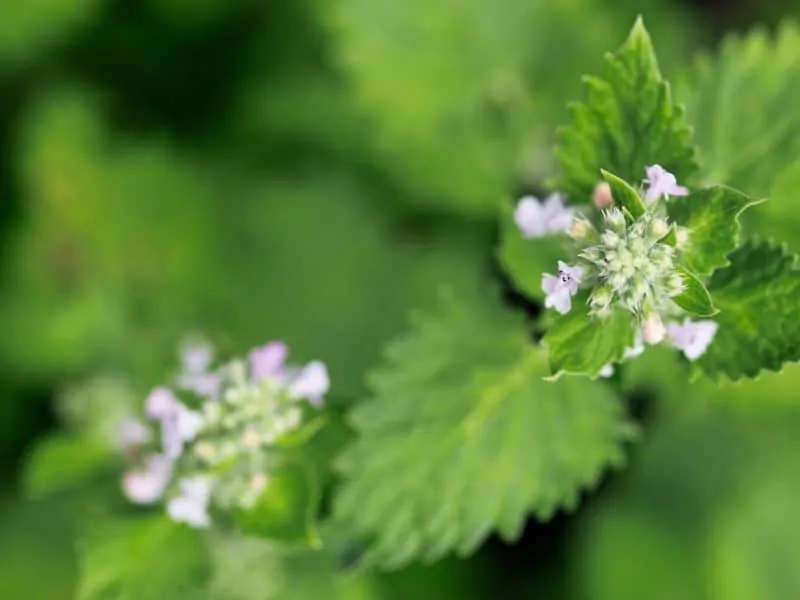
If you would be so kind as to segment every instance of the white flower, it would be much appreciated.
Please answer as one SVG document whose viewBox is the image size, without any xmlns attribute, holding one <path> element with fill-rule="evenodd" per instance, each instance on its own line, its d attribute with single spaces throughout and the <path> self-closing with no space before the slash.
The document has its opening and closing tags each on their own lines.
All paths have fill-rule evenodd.
<svg viewBox="0 0 800 600">
<path fill-rule="evenodd" d="M 571 308 L 571 297 L 577 293 L 582 278 L 585 272 L 585 268 L 578 266 L 571 266 L 559 260 L 558 265 L 558 275 L 543 274 L 542 289 L 546 293 L 545 303 L 545 307 L 550 308 L 554 308 L 561 314 L 567 314 Z"/>
<path fill-rule="evenodd" d="M 150 441 L 152 436 L 150 430 L 147 426 L 137 419 L 132 417 L 126 417 L 118 424 L 118 445 L 124 450 L 137 448 L 146 444 Z"/>
<path fill-rule="evenodd" d="M 174 521 L 185 523 L 196 528 L 205 528 L 209 526 L 211 521 L 207 510 L 211 492 L 211 480 L 206 477 L 198 476 L 183 478 L 179 481 L 180 495 L 173 498 L 167 503 L 167 512 Z"/>
<path fill-rule="evenodd" d="M 214 398 L 218 396 L 222 380 L 220 374 L 207 371 L 213 360 L 213 349 L 210 344 L 203 342 L 197 342 L 184 345 L 181 352 L 181 357 L 183 369 L 178 378 L 177 386 L 181 389 L 193 392 L 201 396 Z"/>
<path fill-rule="evenodd" d="M 666 329 L 660 317 L 656 314 L 652 314 L 645 318 L 642 329 L 642 336 L 644 341 L 650 344 L 658 344 L 663 340 L 666 334 Z"/>
<path fill-rule="evenodd" d="M 645 195 L 645 202 L 651 203 L 662 197 L 666 198 L 669 196 L 686 196 L 688 192 L 687 188 L 678 185 L 675 175 L 667 171 L 659 165 L 646 166 L 647 178 L 644 180 L 650 185 Z"/>
<path fill-rule="evenodd" d="M 320 405 L 323 397 L 328 391 L 330 383 L 328 372 L 325 364 L 319 361 L 312 361 L 303 367 L 291 382 L 288 387 L 289 394 L 293 397 L 298 398 L 306 398 L 314 405 Z"/>
<path fill-rule="evenodd" d="M 526 238 L 538 238 L 550 234 L 566 232 L 570 229 L 574 216 L 574 210 L 565 207 L 561 195 L 553 192 L 543 203 L 533 196 L 525 196 L 518 203 L 514 213 L 514 221 Z"/>
<path fill-rule="evenodd" d="M 150 418 L 160 421 L 161 425 L 162 442 L 166 456 L 174 460 L 181 454 L 184 443 L 193 440 L 203 424 L 203 415 L 189 409 L 181 403 L 168 388 L 158 387 L 151 392 L 146 401 L 147 413 Z"/>
<path fill-rule="evenodd" d="M 602 367 L 598 374 L 601 377 L 607 378 L 612 376 L 615 371 L 613 364 L 609 363 Z"/>
<path fill-rule="evenodd" d="M 687 359 L 693 361 L 703 355 L 712 341 L 718 329 L 718 325 L 713 321 L 708 320 L 702 321 L 692 321 L 687 318 L 682 323 L 669 323 L 668 330 L 672 345 L 683 352 Z"/>
<path fill-rule="evenodd" d="M 637 334 L 634 343 L 634 345 L 626 349 L 624 353 L 624 359 L 631 359 L 639 356 L 645 351 L 645 347 L 643 339 L 641 332 Z"/>
<path fill-rule="evenodd" d="M 152 504 L 161 498 L 172 475 L 172 462 L 168 457 L 158 454 L 147 455 L 144 466 L 129 471 L 123 476 L 122 489 L 128 499 L 135 503 L 142 504 Z"/>
</svg>

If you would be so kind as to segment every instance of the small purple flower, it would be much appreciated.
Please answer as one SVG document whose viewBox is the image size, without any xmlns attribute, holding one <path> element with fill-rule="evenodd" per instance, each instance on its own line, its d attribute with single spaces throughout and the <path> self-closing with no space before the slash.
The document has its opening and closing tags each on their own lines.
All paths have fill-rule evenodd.
<svg viewBox="0 0 800 600">
<path fill-rule="evenodd" d="M 525 196 L 518 203 L 514 213 L 515 222 L 526 238 L 538 238 L 550 234 L 569 232 L 574 216 L 574 209 L 565 208 L 561 194 L 553 193 L 543 203 L 533 196 Z"/>
<path fill-rule="evenodd" d="M 211 345 L 205 342 L 193 342 L 185 345 L 181 351 L 182 371 L 178 377 L 177 386 L 181 389 L 195 393 L 203 397 L 216 398 L 219 394 L 222 379 L 221 374 L 208 370 L 213 361 L 213 349 Z"/>
<path fill-rule="evenodd" d="M 666 199 L 670 196 L 686 196 L 688 193 L 688 188 L 678 185 L 675 175 L 667 171 L 659 165 L 646 166 L 646 171 L 647 177 L 645 181 L 649 184 L 645 197 L 646 203 L 651 203 L 662 197 Z"/>
<path fill-rule="evenodd" d="M 288 349 L 285 343 L 278 341 L 274 341 L 250 351 L 249 357 L 251 377 L 256 384 L 266 378 L 282 379 L 285 371 L 285 362 L 288 355 Z"/>
<path fill-rule="evenodd" d="M 682 351 L 688 360 L 694 361 L 705 353 L 713 339 L 718 329 L 718 325 L 713 321 L 708 320 L 700 321 L 693 321 L 687 318 L 682 323 L 670 323 L 667 327 L 671 342 L 674 347 Z"/>
<path fill-rule="evenodd" d="M 208 509 L 211 492 L 211 481 L 208 477 L 197 476 L 182 478 L 179 482 L 180 494 L 168 502 L 167 511 L 174 522 L 185 523 L 196 528 L 207 528 L 211 521 Z"/>
<path fill-rule="evenodd" d="M 143 466 L 129 471 L 123 476 L 122 489 L 128 499 L 137 504 L 152 504 L 158 501 L 163 495 L 172 475 L 173 463 L 168 457 L 158 454 L 149 454 Z"/>
<path fill-rule="evenodd" d="M 157 387 L 149 395 L 146 402 L 148 417 L 160 422 L 162 442 L 166 456 L 171 459 L 177 459 L 182 452 L 184 443 L 193 440 L 202 425 L 203 419 L 201 414 L 191 410 L 182 404 L 168 388 Z"/>
<path fill-rule="evenodd" d="M 311 404 L 317 406 L 321 405 L 324 395 L 328 392 L 330 384 L 328 372 L 325 364 L 319 361 L 312 361 L 302 368 L 289 384 L 288 388 L 290 395 L 296 398 L 307 398 Z"/>
<path fill-rule="evenodd" d="M 542 281 L 542 290 L 546 293 L 545 303 L 545 307 L 550 308 L 554 308 L 561 314 L 565 314 L 569 312 L 571 308 L 571 297 L 577 293 L 580 284 L 585 271 L 584 267 L 576 266 L 571 266 L 559 260 L 558 265 L 559 269 L 557 275 L 544 274 Z"/>
</svg>

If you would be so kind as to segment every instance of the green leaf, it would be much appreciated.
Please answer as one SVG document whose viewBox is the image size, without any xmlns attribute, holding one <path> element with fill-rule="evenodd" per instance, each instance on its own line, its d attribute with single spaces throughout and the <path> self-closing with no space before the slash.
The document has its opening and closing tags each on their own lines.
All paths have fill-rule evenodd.
<svg viewBox="0 0 800 600">
<path fill-rule="evenodd" d="M 773 37 L 766 27 L 758 27 L 746 34 L 732 33 L 727 36 L 716 53 L 702 55 L 677 86 L 678 97 L 687 104 L 686 114 L 694 130 L 694 139 L 699 147 L 700 177 L 705 184 L 725 183 L 756 197 L 773 196 L 772 189 L 774 180 L 789 166 L 797 163 L 800 155 L 800 112 L 796 108 L 800 101 L 800 29 L 794 20 L 784 20 Z"/>
<path fill-rule="evenodd" d="M 496 253 L 502 267 L 511 278 L 516 289 L 531 299 L 542 300 L 545 295 L 541 286 L 543 274 L 557 268 L 558 260 L 568 256 L 564 242 L 565 236 L 547 236 L 540 238 L 526 238 L 514 221 L 514 206 L 508 203 L 503 203 L 501 209 L 501 241 Z"/>
<path fill-rule="evenodd" d="M 696 169 L 690 129 L 684 120 L 683 107 L 673 104 L 669 85 L 662 79 L 649 35 L 640 18 L 634 26 L 627 40 L 618 51 L 606 57 L 603 77 L 588 77 L 584 79 L 587 94 L 585 101 L 571 106 L 572 123 L 559 131 L 560 143 L 556 151 L 560 167 L 560 173 L 551 187 L 566 193 L 573 203 L 589 202 L 603 167 L 625 181 L 640 181 L 644 178 L 646 165 L 658 164 L 676 175 L 679 183 L 688 180 Z"/>
<path fill-rule="evenodd" d="M 676 271 L 681 275 L 685 288 L 681 294 L 672 299 L 675 303 L 689 313 L 701 317 L 710 317 L 716 315 L 719 311 L 714 307 L 711 296 L 705 286 L 695 274 L 684 268 L 676 267 Z"/>
<path fill-rule="evenodd" d="M 686 247 L 682 251 L 684 261 L 693 271 L 702 276 L 710 275 L 715 269 L 726 266 L 728 262 L 727 255 L 738 246 L 740 229 L 739 216 L 748 208 L 765 201 L 751 198 L 740 192 L 726 186 L 713 186 L 692 193 L 688 196 L 673 198 L 667 205 L 670 218 L 682 226 L 687 227 L 690 231 Z"/>
<path fill-rule="evenodd" d="M 555 317 L 542 342 L 548 347 L 550 370 L 553 377 L 558 377 L 563 374 L 577 374 L 595 377 L 604 366 L 621 360 L 626 349 L 633 346 L 635 331 L 631 314 L 625 311 L 617 310 L 607 318 L 591 317 L 585 294 L 579 294 L 573 299 L 572 308 L 569 313 Z"/>
<path fill-rule="evenodd" d="M 303 542 L 316 547 L 319 543 L 316 523 L 320 500 L 320 488 L 313 471 L 304 466 L 287 464 L 270 473 L 268 486 L 252 509 L 235 511 L 234 519 L 246 534 L 282 542 Z"/>
<path fill-rule="evenodd" d="M 169 598 L 188 598 L 203 586 L 207 576 L 208 566 L 200 535 L 197 531 L 171 521 L 164 513 L 94 524 L 88 534 L 79 544 L 80 582 L 77 594 L 78 600 L 163 600 Z"/>
<path fill-rule="evenodd" d="M 38 443 L 29 457 L 26 466 L 24 477 L 25 491 L 32 497 L 40 497 L 79 485 L 103 471 L 114 462 L 108 445 L 95 443 L 90 439 L 60 435 L 54 435 Z"/>
<path fill-rule="evenodd" d="M 646 212 L 646 207 L 639 193 L 626 182 L 608 171 L 601 169 L 601 174 L 611 188 L 612 197 L 616 205 L 627 211 L 634 220 L 637 219 Z"/>
<path fill-rule="evenodd" d="M 696 375 L 701 371 L 714 379 L 723 374 L 733 380 L 756 377 L 762 370 L 779 371 L 784 363 L 800 360 L 800 321 L 797 317 L 797 300 L 800 296 L 800 270 L 796 267 L 797 257 L 788 253 L 780 246 L 767 242 L 749 242 L 729 255 L 731 265 L 715 272 L 708 283 L 708 289 L 721 313 L 714 319 L 720 327 L 705 354 L 692 364 Z"/>
<path fill-rule="evenodd" d="M 543 381 L 547 371 L 545 354 L 531 343 L 520 318 L 485 301 L 445 298 L 439 313 L 416 318 L 414 330 L 388 347 L 386 365 L 370 376 L 375 396 L 354 407 L 350 417 L 357 436 L 336 462 L 344 479 L 334 502 L 334 514 L 347 530 L 368 543 L 363 560 L 389 570 L 419 560 L 428 564 L 454 551 L 460 556 L 470 555 L 494 529 L 508 541 L 518 539 L 529 511 L 540 519 L 549 519 L 558 508 L 575 508 L 583 489 L 595 485 L 605 468 L 623 463 L 623 443 L 634 434 L 618 399 L 604 385 L 573 377 L 553 383 Z"/>
</svg>

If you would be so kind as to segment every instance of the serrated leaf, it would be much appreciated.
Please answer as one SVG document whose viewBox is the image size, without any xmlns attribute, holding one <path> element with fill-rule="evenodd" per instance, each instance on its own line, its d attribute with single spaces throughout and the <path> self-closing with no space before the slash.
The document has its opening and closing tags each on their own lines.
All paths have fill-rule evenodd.
<svg viewBox="0 0 800 600">
<path fill-rule="evenodd" d="M 644 178 L 646 165 L 658 164 L 675 174 L 680 182 L 688 180 L 696 170 L 690 129 L 684 119 L 682 106 L 673 103 L 669 85 L 662 78 L 651 41 L 642 21 L 638 19 L 626 41 L 618 51 L 607 56 L 602 77 L 585 77 L 586 100 L 571 106 L 572 118 L 570 125 L 561 129 L 556 153 L 561 170 L 552 187 L 566 193 L 573 203 L 589 202 L 603 167 L 625 181 L 640 181 Z"/>
<path fill-rule="evenodd" d="M 715 54 L 703 54 L 681 80 L 677 95 L 687 106 L 686 114 L 694 130 L 694 138 L 699 148 L 700 176 L 706 184 L 725 183 L 754 196 L 772 196 L 771 190 L 775 177 L 800 156 L 800 112 L 795 109 L 800 101 L 800 29 L 794 20 L 784 20 L 773 37 L 765 27 L 756 27 L 747 34 L 731 33 L 725 38 Z"/>
<path fill-rule="evenodd" d="M 588 375 L 594 378 L 606 364 L 618 362 L 623 358 L 625 350 L 633 345 L 635 332 L 632 315 L 619 309 L 606 318 L 590 316 L 585 294 L 578 294 L 573 300 L 572 308 L 568 314 L 556 316 L 542 341 L 549 351 L 550 372 L 554 378 L 564 374 Z"/>
<path fill-rule="evenodd" d="M 374 396 L 355 407 L 350 416 L 357 437 L 336 462 L 344 480 L 334 501 L 334 516 L 355 535 L 369 543 L 363 560 L 390 570 L 417 560 L 430 563 L 452 552 L 468 556 L 495 529 L 506 540 L 518 539 L 528 512 L 547 520 L 559 508 L 575 508 L 581 490 L 595 484 L 606 467 L 620 465 L 624 458 L 622 445 L 633 433 L 618 399 L 604 385 L 571 377 L 551 384 L 543 380 L 547 370 L 545 354 L 531 343 L 519 318 L 489 303 L 445 299 L 438 314 L 418 317 L 413 331 L 388 347 L 386 365 L 371 375 Z"/>
<path fill-rule="evenodd" d="M 682 267 L 676 267 L 676 272 L 680 274 L 682 278 L 684 286 L 684 291 L 673 298 L 674 302 L 690 314 L 701 317 L 710 317 L 716 315 L 719 311 L 715 308 L 711 297 L 708 291 L 700 279 L 693 273 Z"/>
<path fill-rule="evenodd" d="M 800 270 L 796 267 L 797 257 L 788 253 L 780 246 L 767 242 L 749 242 L 729 255 L 730 265 L 715 272 L 708 283 L 708 289 L 721 313 L 714 319 L 718 324 L 718 330 L 706 353 L 693 363 L 695 373 L 703 372 L 714 379 L 724 375 L 733 380 L 756 377 L 762 370 L 779 371 L 784 363 L 800 360 L 800 321 L 797 317 L 798 298 L 800 298 Z"/>
<path fill-rule="evenodd" d="M 497 257 L 502 267 L 511 278 L 516 289 L 531 299 L 540 300 L 545 297 L 541 286 L 543 274 L 557 268 L 558 260 L 568 256 L 564 243 L 565 236 L 547 236 L 539 238 L 525 238 L 514 220 L 514 207 L 504 202 L 501 208 L 501 235 L 500 244 L 497 250 Z"/>
<path fill-rule="evenodd" d="M 694 192 L 687 196 L 671 199 L 667 206 L 670 218 L 680 225 L 688 228 L 690 232 L 686 247 L 682 251 L 683 261 L 696 273 L 701 276 L 709 275 L 716 269 L 728 265 L 727 254 L 738 246 L 740 229 L 739 216 L 748 208 L 765 201 L 751 198 L 740 192 L 726 186 L 714 186 Z"/>
<path fill-rule="evenodd" d="M 625 181 L 613 174 L 601 168 L 601 174 L 611 188 L 611 192 L 615 205 L 627 211 L 633 220 L 637 219 L 646 212 L 646 207 L 640 195 Z"/>
<path fill-rule="evenodd" d="M 163 600 L 169 598 L 188 598 L 204 585 L 208 572 L 208 565 L 199 532 L 172 521 L 164 514 L 158 514 L 120 519 L 116 521 L 95 523 L 79 545 L 80 581 L 77 594 L 77 600 Z"/>
</svg>

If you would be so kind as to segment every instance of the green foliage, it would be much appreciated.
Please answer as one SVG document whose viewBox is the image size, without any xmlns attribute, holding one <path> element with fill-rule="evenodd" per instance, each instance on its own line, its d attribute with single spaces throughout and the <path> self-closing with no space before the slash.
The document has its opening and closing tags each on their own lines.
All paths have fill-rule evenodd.
<svg viewBox="0 0 800 600">
<path fill-rule="evenodd" d="M 615 175 L 603 169 L 599 169 L 602 176 L 609 185 L 615 205 L 626 211 L 635 220 L 642 216 L 646 211 L 646 207 L 639 193 L 626 182 Z"/>
<path fill-rule="evenodd" d="M 781 247 L 771 243 L 749 242 L 729 255 L 730 265 L 715 272 L 708 283 L 708 289 L 721 312 L 715 319 L 719 326 L 718 332 L 705 354 L 695 362 L 695 372 L 701 371 L 715 379 L 724 374 L 734 380 L 744 377 L 756 377 L 763 369 L 779 371 L 785 363 L 800 360 L 800 322 L 796 317 L 797 299 L 800 295 L 800 276 L 796 256 L 789 254 Z"/>
<path fill-rule="evenodd" d="M 417 559 L 430 563 L 453 551 L 462 557 L 470 554 L 495 528 L 506 541 L 518 538 L 528 511 L 545 520 L 558 508 L 574 508 L 582 488 L 593 486 L 607 466 L 619 466 L 623 460 L 622 444 L 633 435 L 617 398 L 605 387 L 572 377 L 552 384 L 543 380 L 547 372 L 544 354 L 530 342 L 517 318 L 487 304 L 447 298 L 436 315 L 418 316 L 413 331 L 388 347 L 386 366 L 372 374 L 373 397 L 355 407 L 350 416 L 357 437 L 337 461 L 344 479 L 335 501 L 335 514 L 354 535 L 370 543 L 363 560 L 391 570 Z"/>
<path fill-rule="evenodd" d="M 100 0 L 33 0 L 24 2 L 13 2 L 5 4 L 2 9 L 2 19 L 0 19 L 0 64 L 9 61 L 17 61 L 30 58 L 53 46 L 80 27 L 89 23 L 96 14 L 101 5 Z"/>
<path fill-rule="evenodd" d="M 563 237 L 555 236 L 547 236 L 539 238 L 526 238 L 514 220 L 514 208 L 512 204 L 504 202 L 501 206 L 500 223 L 500 241 L 496 251 L 496 255 L 502 267 L 512 280 L 515 287 L 527 297 L 536 300 L 543 300 L 545 295 L 541 287 L 543 274 L 554 269 L 559 259 L 563 259 L 566 250 Z"/>
<path fill-rule="evenodd" d="M 694 139 L 699 147 L 700 177 L 706 184 L 724 183 L 757 197 L 772 196 L 771 190 L 776 177 L 789 166 L 795 164 L 800 151 L 800 115 L 795 109 L 800 98 L 800 56 L 800 30 L 794 21 L 786 20 L 773 38 L 765 28 L 759 27 L 746 34 L 728 34 L 715 54 L 704 54 L 698 57 L 694 66 L 685 74 L 678 87 L 678 97 L 687 104 L 686 114 L 694 130 Z"/>
<path fill-rule="evenodd" d="M 726 186 L 715 186 L 696 191 L 687 196 L 672 199 L 668 205 L 669 217 L 682 226 L 689 228 L 691 232 L 686 248 L 682 249 L 682 259 L 693 271 L 702 276 L 710 275 L 715 269 L 729 265 L 727 255 L 738 246 L 740 228 L 739 217 L 747 208 L 762 203 Z"/>
<path fill-rule="evenodd" d="M 314 472 L 309 469 L 299 465 L 286 464 L 270 473 L 268 487 L 251 509 L 238 511 L 234 516 L 238 526 L 247 534 L 276 541 L 289 542 L 298 542 L 305 545 L 318 546 L 320 542 L 316 527 L 321 491 Z"/>
<path fill-rule="evenodd" d="M 379 145 L 395 170 L 410 187 L 412 200 L 422 209 L 431 208 L 466 214 L 490 215 L 496 199 L 508 193 L 514 182 L 539 183 L 553 170 L 550 147 L 552 126 L 563 119 L 565 98 L 573 97 L 579 81 L 572 75 L 593 68 L 601 52 L 622 35 L 643 3 L 619 4 L 613 12 L 596 0 L 571 0 L 557 4 L 511 0 L 498 4 L 489 0 L 453 0 L 432 4 L 416 0 L 388 0 L 378 6 L 368 0 L 346 0 L 333 3 L 331 22 L 337 35 L 339 57 L 354 85 L 358 102 L 374 120 Z M 684 20 L 676 21 L 677 8 L 649 1 L 657 29 L 670 44 L 673 57 L 694 38 Z"/>
<path fill-rule="evenodd" d="M 696 169 L 690 129 L 685 121 L 682 106 L 673 103 L 669 84 L 663 81 L 649 35 L 640 18 L 634 26 L 627 40 L 616 53 L 607 55 L 603 77 L 585 77 L 586 98 L 584 102 L 571 105 L 572 123 L 560 130 L 560 142 L 556 152 L 561 171 L 552 185 L 566 194 L 573 203 L 588 203 L 603 168 L 609 170 L 626 182 L 641 181 L 647 165 L 658 164 L 676 175 L 679 181 L 688 181 Z"/>
<path fill-rule="evenodd" d="M 107 445 L 95 444 L 85 438 L 62 435 L 49 437 L 38 444 L 29 458 L 26 465 L 24 486 L 28 495 L 32 497 L 45 496 L 85 482 L 113 464 Z"/>
<path fill-rule="evenodd" d="M 208 573 L 208 561 L 200 534 L 185 526 L 174 523 L 164 514 L 133 517 L 123 520 L 95 523 L 79 545 L 80 585 L 77 594 L 78 600 L 162 600 L 168 598 L 198 598 L 200 587 Z"/>
<path fill-rule="evenodd" d="M 693 273 L 684 268 L 678 267 L 674 270 L 681 275 L 685 287 L 684 291 L 673 299 L 675 303 L 691 315 L 702 317 L 710 317 L 716 315 L 719 311 L 714 307 L 712 299 L 708 291 L 700 279 Z"/>
<path fill-rule="evenodd" d="M 579 294 L 573 300 L 573 306 L 569 313 L 554 318 L 542 341 L 549 351 L 549 361 L 551 374 L 554 378 L 564 374 L 580 374 L 595 377 L 606 364 L 618 362 L 623 358 L 626 349 L 633 346 L 635 333 L 633 317 L 628 311 L 617 310 L 606 318 L 596 318 L 589 314 L 590 308 L 585 294 Z"/>
</svg>

